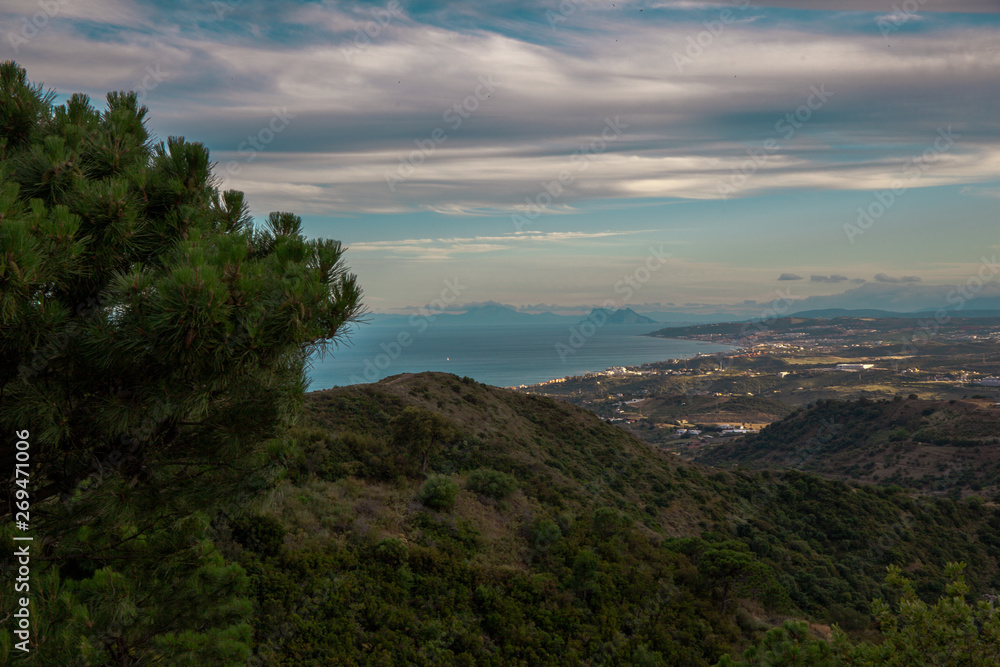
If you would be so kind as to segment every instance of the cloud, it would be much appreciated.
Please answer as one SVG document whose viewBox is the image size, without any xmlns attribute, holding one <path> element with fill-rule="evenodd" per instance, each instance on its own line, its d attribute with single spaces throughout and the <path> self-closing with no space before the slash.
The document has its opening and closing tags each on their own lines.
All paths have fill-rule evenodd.
<svg viewBox="0 0 1000 667">
<path fill-rule="evenodd" d="M 489 300 L 480 302 L 469 302 L 461 304 L 450 304 L 438 309 L 444 312 L 453 312 L 462 313 L 474 308 L 487 307 L 494 307 L 505 308 L 515 310 L 519 310 L 516 306 L 499 302 L 494 300 Z"/>
<path fill-rule="evenodd" d="M 782 273 L 778 278 L 779 281 L 790 281 L 803 280 L 803 277 L 793 273 Z"/>
<path fill-rule="evenodd" d="M 891 283 L 895 284 L 904 283 L 916 283 L 921 282 L 921 278 L 917 276 L 904 276 L 898 277 L 890 276 L 884 273 L 879 273 L 874 276 L 874 280 L 881 283 Z"/>
<path fill-rule="evenodd" d="M 302 213 L 438 211 L 459 214 L 520 211 L 566 169 L 572 177 L 545 212 L 570 212 L 575 202 L 648 198 L 719 199 L 719 188 L 744 166 L 748 151 L 776 138 L 778 145 L 731 198 L 785 190 L 885 190 L 898 181 L 907 161 L 933 144 L 938 128 L 953 125 L 962 139 L 908 188 L 993 182 L 1000 164 L 994 113 L 1000 94 L 992 83 L 1000 61 L 994 26 L 942 14 L 888 49 L 871 16 L 839 18 L 837 23 L 767 9 L 766 20 L 733 23 L 680 72 L 673 57 L 705 28 L 698 6 L 712 19 L 723 5 L 743 17 L 734 3 L 667 3 L 667 9 L 632 12 L 580 0 L 578 9 L 554 32 L 540 9 L 517 4 L 500 23 L 483 17 L 504 11 L 455 1 L 439 9 L 406 9 L 349 56 L 359 29 L 372 22 L 369 9 L 338 3 L 282 4 L 271 15 L 257 3 L 240 3 L 220 21 L 210 3 L 183 3 L 174 11 L 118 0 L 108 9 L 61 14 L 20 49 L 17 57 L 32 78 L 67 94 L 81 89 L 100 101 L 107 90 L 140 87 L 150 67 L 161 67 L 164 78 L 146 97 L 153 131 L 206 142 L 231 186 L 246 191 L 255 213 L 290 209 Z M 808 102 L 811 86 L 824 86 L 834 95 L 790 137 L 775 125 Z M 294 116 L 287 128 L 247 159 L 247 139 L 266 129 L 276 107 Z M 864 0 L 764 2 L 765 5 L 829 10 L 868 7 Z M 933 8 L 962 9 L 996 7 L 995 2 L 966 0 Z M 607 118 L 628 126 L 612 141 L 601 140 Z M 18 18 L 0 9 L 0 28 L 18 29 Z M 386 179 L 402 169 L 411 174 L 390 190 Z M 587 169 L 571 161 L 583 148 Z M 16 9 L 26 11 L 38 3 L 18 0 Z M 487 95 L 481 77 L 497 82 Z"/>
<path fill-rule="evenodd" d="M 800 10 L 873 12 L 871 0 L 755 0 L 754 6 L 784 8 Z M 998 13 L 1000 9 L 994 0 L 952 0 L 946 4 L 922 3 L 917 11 L 922 12 L 958 12 L 981 13 Z M 719 6 L 724 4 L 718 0 L 704 0 L 700 2 L 692 2 L 692 0 L 664 0 L 665 5 L 679 4 L 687 5 L 700 4 L 704 6 Z"/>
<path fill-rule="evenodd" d="M 960 194 L 973 196 L 993 198 L 1000 198 L 1000 186 L 994 186 L 990 187 L 982 186 L 966 186 L 961 189 Z"/>
<path fill-rule="evenodd" d="M 521 248 L 534 244 L 545 244 L 584 241 L 636 234 L 642 231 L 621 230 L 619 231 L 587 232 L 570 231 L 554 232 L 528 231 L 492 236 L 433 238 L 421 238 L 350 243 L 349 250 L 353 253 L 378 253 L 382 255 L 425 260 L 444 260 L 460 254 L 479 254 Z"/>
<path fill-rule="evenodd" d="M 810 275 L 810 282 L 831 283 L 837 283 L 849 280 L 846 276 L 838 274 L 831 275 Z"/>
</svg>

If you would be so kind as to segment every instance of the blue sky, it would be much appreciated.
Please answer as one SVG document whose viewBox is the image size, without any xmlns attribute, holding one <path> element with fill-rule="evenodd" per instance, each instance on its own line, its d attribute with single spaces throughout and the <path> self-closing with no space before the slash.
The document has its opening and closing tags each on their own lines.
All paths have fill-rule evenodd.
<svg viewBox="0 0 1000 667">
<path fill-rule="evenodd" d="M 18 60 L 32 78 L 64 95 L 81 91 L 100 101 L 108 90 L 139 89 L 158 137 L 181 135 L 210 147 L 221 182 L 246 192 L 256 214 L 288 209 L 303 216 L 309 235 L 342 239 L 373 311 L 392 311 L 431 302 L 449 279 L 464 285 L 460 301 L 585 307 L 617 298 L 615 284 L 643 267 L 653 248 L 670 256 L 631 295 L 628 303 L 683 310 L 742 309 L 748 316 L 780 294 L 817 303 L 908 307 L 934 306 L 949 287 L 966 283 L 1000 248 L 1000 86 L 1000 0 L 818 0 L 708 3 L 695 0 L 502 2 L 332 2 L 8 0 L 0 10 L 1 58 Z M 1000 296 L 994 279 L 980 294 Z"/>
</svg>

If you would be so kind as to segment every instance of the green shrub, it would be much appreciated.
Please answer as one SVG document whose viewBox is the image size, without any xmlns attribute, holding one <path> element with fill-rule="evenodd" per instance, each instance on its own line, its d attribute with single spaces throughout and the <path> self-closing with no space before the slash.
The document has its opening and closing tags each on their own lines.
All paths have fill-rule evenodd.
<svg viewBox="0 0 1000 667">
<path fill-rule="evenodd" d="M 486 468 L 481 468 L 470 473 L 467 478 L 466 487 L 472 491 L 497 500 L 501 500 L 512 493 L 517 487 L 517 481 L 511 476 L 502 472 Z"/>
<path fill-rule="evenodd" d="M 534 546 L 541 551 L 545 551 L 553 544 L 562 538 L 562 532 L 556 523 L 548 519 L 544 519 L 536 524 L 534 531 Z"/>
<path fill-rule="evenodd" d="M 278 520 L 267 516 L 252 516 L 234 520 L 232 524 L 232 536 L 234 540 L 248 550 L 264 557 L 275 556 L 281 552 L 286 534 L 286 529 Z"/>
<path fill-rule="evenodd" d="M 458 484 L 448 477 L 441 475 L 434 475 L 427 480 L 420 489 L 418 496 L 422 503 L 430 508 L 440 510 L 448 510 L 454 507 L 456 496 L 459 490 Z"/>
<path fill-rule="evenodd" d="M 393 567 L 398 567 L 406 563 L 408 554 L 408 549 L 406 543 L 401 539 L 394 537 L 391 537 L 380 540 L 374 547 L 374 555 L 377 560 Z"/>
</svg>

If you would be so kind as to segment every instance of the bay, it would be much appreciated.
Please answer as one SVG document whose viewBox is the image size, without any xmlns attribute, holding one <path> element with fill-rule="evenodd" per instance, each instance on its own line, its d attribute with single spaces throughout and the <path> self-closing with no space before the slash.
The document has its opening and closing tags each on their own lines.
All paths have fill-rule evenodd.
<svg viewBox="0 0 1000 667">
<path fill-rule="evenodd" d="M 588 337 L 573 337 L 570 327 L 562 324 L 506 324 L 501 325 L 429 326 L 423 329 L 411 326 L 365 325 L 351 332 L 349 344 L 330 347 L 325 356 L 313 358 L 307 372 L 312 390 L 376 381 L 396 374 L 439 371 L 470 377 L 482 383 L 503 387 L 534 384 L 557 378 L 604 370 L 613 366 L 628 366 L 730 350 L 730 346 L 641 335 L 662 328 L 656 325 L 605 325 Z"/>
</svg>

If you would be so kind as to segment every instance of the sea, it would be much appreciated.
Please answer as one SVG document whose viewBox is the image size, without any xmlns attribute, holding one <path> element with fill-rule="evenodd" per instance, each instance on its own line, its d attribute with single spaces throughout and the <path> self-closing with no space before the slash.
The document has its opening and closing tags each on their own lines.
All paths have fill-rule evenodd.
<svg viewBox="0 0 1000 667">
<path fill-rule="evenodd" d="M 731 346 L 641 335 L 660 329 L 663 325 L 605 325 L 601 327 L 568 326 L 561 324 L 446 325 L 436 326 L 417 321 L 418 326 L 373 324 L 359 326 L 351 331 L 348 342 L 329 346 L 325 355 L 315 355 L 307 372 L 311 390 L 373 382 L 396 374 L 439 371 L 470 377 L 479 382 L 500 387 L 512 387 L 535 384 L 558 378 L 600 371 L 617 366 L 632 366 L 731 350 Z"/>
</svg>

